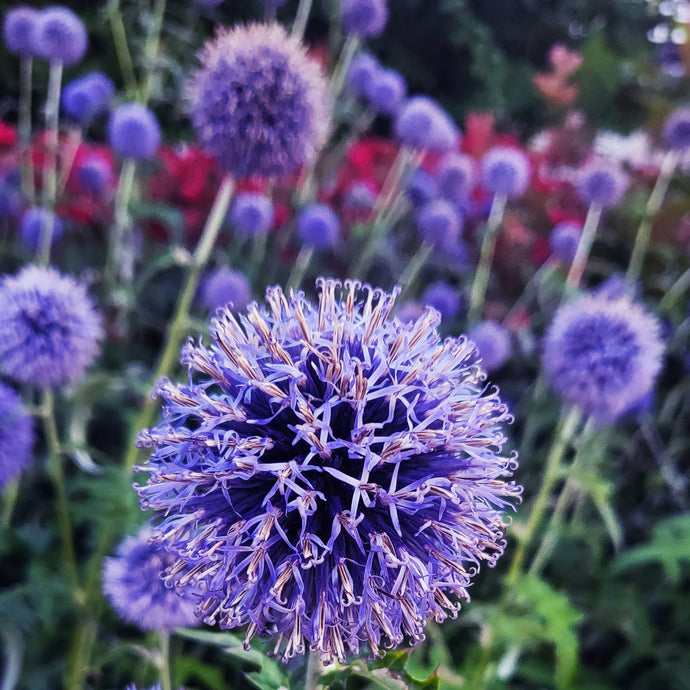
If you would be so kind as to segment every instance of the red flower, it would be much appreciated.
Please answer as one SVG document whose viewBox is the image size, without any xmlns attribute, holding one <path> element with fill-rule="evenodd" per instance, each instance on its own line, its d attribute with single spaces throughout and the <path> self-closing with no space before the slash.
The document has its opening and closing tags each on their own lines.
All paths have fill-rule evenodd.
<svg viewBox="0 0 690 690">
<path fill-rule="evenodd" d="M 17 129 L 3 122 L 0 122 L 0 148 L 9 148 L 14 146 L 17 141 Z"/>
</svg>

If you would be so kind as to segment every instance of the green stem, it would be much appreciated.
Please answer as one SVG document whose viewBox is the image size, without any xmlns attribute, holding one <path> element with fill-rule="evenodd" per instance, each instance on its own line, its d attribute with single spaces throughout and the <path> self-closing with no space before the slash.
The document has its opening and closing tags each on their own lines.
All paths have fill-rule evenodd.
<svg viewBox="0 0 690 690">
<path fill-rule="evenodd" d="M 594 238 L 602 213 L 602 208 L 599 204 L 593 203 L 589 207 L 586 219 L 579 240 L 575 255 L 566 279 L 566 286 L 572 290 L 575 290 L 579 288 L 589 256 Z"/>
<path fill-rule="evenodd" d="M 503 319 L 504 324 L 508 323 L 511 318 L 521 309 L 525 309 L 538 292 L 543 283 L 547 280 L 556 269 L 558 262 L 550 257 L 531 277 L 525 286 L 520 296 L 515 302 Z"/>
<path fill-rule="evenodd" d="M 421 270 L 427 261 L 433 249 L 433 245 L 423 242 L 406 267 L 398 282 L 401 289 L 399 299 L 402 304 L 405 297 L 411 290 Z"/>
<path fill-rule="evenodd" d="M 303 245 L 298 254 L 287 282 L 287 289 L 298 290 L 300 286 L 314 253 L 314 249 L 313 245 Z"/>
<path fill-rule="evenodd" d="M 83 690 L 84 679 L 88 672 L 90 653 L 96 638 L 98 624 L 96 618 L 90 616 L 85 620 L 76 628 L 70 652 L 69 668 L 65 685 L 65 690 Z M 90 599 L 85 600 L 89 603 Z"/>
<path fill-rule="evenodd" d="M 34 204 L 34 179 L 33 164 L 30 150 L 32 126 L 31 119 L 32 87 L 32 71 L 33 61 L 31 57 L 22 57 L 20 63 L 19 129 L 20 153 L 20 174 L 23 194 L 30 204 Z"/>
<path fill-rule="evenodd" d="M 633 282 L 639 279 L 650 240 L 653 221 L 661 206 L 678 161 L 678 155 L 674 150 L 669 150 L 663 160 L 659 175 L 646 205 L 645 212 L 637 232 L 626 276 L 628 280 Z"/>
<path fill-rule="evenodd" d="M 316 690 L 319 684 L 319 681 L 323 671 L 323 665 L 320 658 L 320 653 L 317 651 L 310 651 L 308 659 L 305 681 L 304 690 Z"/>
<path fill-rule="evenodd" d="M 159 663 L 161 690 L 172 690 L 171 672 L 170 665 L 170 634 L 169 630 L 159 630 L 160 652 Z"/>
<path fill-rule="evenodd" d="M 189 270 L 182 290 L 179 296 L 174 316 L 168 328 L 165 342 L 152 383 L 169 374 L 178 358 L 180 346 L 188 325 L 189 311 L 200 280 L 202 270 L 207 263 L 228 210 L 235 183 L 230 175 L 226 175 L 219 189 L 205 226 L 189 265 Z M 139 454 L 135 442 L 136 436 L 139 430 L 150 427 L 154 414 L 156 403 L 151 397 L 147 396 L 134 423 L 125 461 L 125 472 L 130 474 Z"/>
<path fill-rule="evenodd" d="M 156 70 L 155 62 L 159 51 L 161 31 L 166 7 L 166 0 L 155 0 L 150 26 L 144 48 L 144 57 L 145 75 L 141 91 L 140 99 L 142 103 L 146 104 L 150 97 Z"/>
<path fill-rule="evenodd" d="M 5 484 L 2 491 L 2 512 L 0 520 L 3 529 L 7 528 L 10 526 L 12 515 L 18 496 L 19 479 L 13 479 Z"/>
<path fill-rule="evenodd" d="M 125 85 L 126 92 L 129 97 L 133 97 L 137 90 L 137 82 L 132 59 L 127 40 L 126 32 L 122 15 L 120 9 L 120 4 L 119 0 L 111 0 L 108 7 L 108 16 L 118 61 Z"/>
<path fill-rule="evenodd" d="M 360 39 L 355 34 L 347 37 L 330 80 L 329 89 L 332 101 L 336 101 L 341 91 L 348 71 L 353 58 L 360 46 Z"/>
<path fill-rule="evenodd" d="M 311 12 L 312 0 L 300 0 L 295 20 L 292 29 L 292 35 L 298 39 L 302 40 L 310 12 Z"/>
<path fill-rule="evenodd" d="M 254 285 L 264 269 L 263 265 L 266 252 L 268 238 L 266 233 L 259 233 L 253 237 L 250 259 L 250 270 L 252 282 Z"/>
<path fill-rule="evenodd" d="M 677 300 L 684 296 L 690 287 L 690 269 L 687 269 L 673 284 L 659 303 L 659 310 L 667 310 L 673 307 Z"/>
<path fill-rule="evenodd" d="M 502 224 L 507 198 L 504 194 L 496 194 L 493 199 L 487 223 L 484 230 L 480 255 L 471 290 L 468 316 L 468 320 L 471 325 L 479 320 L 483 308 L 495 250 L 496 240 Z"/>
</svg>

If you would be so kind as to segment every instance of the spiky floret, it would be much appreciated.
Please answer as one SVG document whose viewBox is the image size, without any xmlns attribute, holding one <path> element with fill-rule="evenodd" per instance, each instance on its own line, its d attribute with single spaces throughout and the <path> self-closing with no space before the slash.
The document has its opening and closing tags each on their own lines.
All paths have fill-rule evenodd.
<svg viewBox="0 0 690 690">
<path fill-rule="evenodd" d="M 155 393 L 163 400 L 163 422 L 139 435 L 139 446 L 151 449 L 147 483 L 137 487 L 143 509 L 156 511 L 153 536 L 178 557 L 165 579 L 179 586 L 194 584 L 205 591 L 198 612 L 206 622 L 228 628 L 247 625 L 246 644 L 256 635 L 275 638 L 274 652 L 286 659 L 312 648 L 327 663 L 359 652 L 362 643 L 375 655 L 406 640 L 413 644 L 422 640 L 425 621 L 456 616 L 482 561 L 494 565 L 505 548 L 503 511 L 520 497 L 520 488 L 505 480 L 516 466 L 515 458 L 501 455 L 508 414 L 495 389 L 487 391 L 474 347 L 463 337 L 441 340 L 437 331 L 440 316 L 431 308 L 407 325 L 390 316 L 396 295 L 355 283 L 320 279 L 318 305 L 311 304 L 300 291 L 286 296 L 279 287 L 267 289 L 265 308 L 252 303 L 243 317 L 225 310 L 211 324 L 211 347 L 189 342 L 181 355 L 191 374 L 188 385 L 160 380 Z"/>
</svg>

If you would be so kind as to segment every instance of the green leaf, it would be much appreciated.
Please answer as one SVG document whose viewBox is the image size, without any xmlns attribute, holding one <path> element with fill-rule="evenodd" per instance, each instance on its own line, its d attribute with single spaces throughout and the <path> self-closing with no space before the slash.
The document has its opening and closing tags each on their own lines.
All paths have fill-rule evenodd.
<svg viewBox="0 0 690 690">
<path fill-rule="evenodd" d="M 575 478 L 581 488 L 591 499 L 600 515 L 615 549 L 620 549 L 623 538 L 622 528 L 613 507 L 612 497 L 614 485 L 595 470 L 588 470 L 578 474 Z"/>
</svg>

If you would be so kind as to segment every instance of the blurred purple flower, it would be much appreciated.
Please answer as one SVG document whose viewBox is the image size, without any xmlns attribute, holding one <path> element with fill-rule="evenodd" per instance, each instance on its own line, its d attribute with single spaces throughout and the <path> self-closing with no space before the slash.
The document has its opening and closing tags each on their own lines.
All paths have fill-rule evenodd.
<svg viewBox="0 0 690 690">
<path fill-rule="evenodd" d="M 320 249 L 331 249 L 337 244 L 340 238 L 340 222 L 336 214 L 327 204 L 313 204 L 300 211 L 296 219 L 296 227 L 298 236 L 303 244 Z"/>
<path fill-rule="evenodd" d="M 239 271 L 228 267 L 221 267 L 211 272 L 206 279 L 201 290 L 200 299 L 203 304 L 210 312 L 214 312 L 220 307 L 232 306 L 235 311 L 244 309 L 251 299 L 251 287 L 245 275 Z"/>
<path fill-rule="evenodd" d="M 24 212 L 20 224 L 20 237 L 24 245 L 25 245 L 33 251 L 37 251 L 40 245 L 44 224 L 47 228 L 52 223 L 51 245 L 60 239 L 64 232 L 64 226 L 62 221 L 53 211 L 39 207 L 32 207 Z"/>
<path fill-rule="evenodd" d="M 152 111 L 138 103 L 130 103 L 119 106 L 112 114 L 108 124 L 108 140 L 113 150 L 123 157 L 138 161 L 153 158 L 157 152 L 161 139 L 161 131 L 158 121 Z"/>
<path fill-rule="evenodd" d="M 690 107 L 679 107 L 668 117 L 664 124 L 662 134 L 664 141 L 670 149 L 677 149 L 682 151 L 690 147 Z"/>
<path fill-rule="evenodd" d="M 341 0 L 341 15 L 343 31 L 346 35 L 354 35 L 364 38 L 377 36 L 382 33 L 388 19 L 388 13 L 387 0 Z"/>
<path fill-rule="evenodd" d="M 414 207 L 418 208 L 430 201 L 438 194 L 438 188 L 436 180 L 428 173 L 421 169 L 416 169 L 412 174 L 406 188 L 407 195 Z"/>
<path fill-rule="evenodd" d="M 438 311 L 444 321 L 452 320 L 459 315 L 461 306 L 461 300 L 457 289 L 445 282 L 437 282 L 429 285 L 423 294 L 422 301 Z"/>
<path fill-rule="evenodd" d="M 498 146 L 489 150 L 483 157 L 481 161 L 482 181 L 484 186 L 490 193 L 503 195 L 509 198 L 518 198 L 524 194 L 530 182 L 531 172 L 531 167 L 529 159 L 521 150 L 512 147 Z"/>
<path fill-rule="evenodd" d="M 576 180 L 576 188 L 583 201 L 588 204 L 597 204 L 604 208 L 612 207 L 619 203 L 626 191 L 629 183 L 627 175 L 623 172 L 619 165 L 611 161 L 601 158 L 595 158 L 586 163 L 578 172 Z"/>
<path fill-rule="evenodd" d="M 111 79 L 101 72 L 91 72 L 75 80 L 66 85 L 62 93 L 62 108 L 66 116 L 86 126 L 96 116 L 108 110 L 115 93 L 115 87 Z"/>
<path fill-rule="evenodd" d="M 88 37 L 84 23 L 72 10 L 62 6 L 53 6 L 42 10 L 39 14 L 33 35 L 35 42 L 35 55 L 51 61 L 58 61 L 68 66 L 79 62 L 85 54 L 88 44 Z"/>
<path fill-rule="evenodd" d="M 582 230 L 582 226 L 573 222 L 563 222 L 554 227 L 549 237 L 549 245 L 552 255 L 557 259 L 565 263 L 570 263 L 574 259 Z"/>
<path fill-rule="evenodd" d="M 103 155 L 96 153 L 92 153 L 82 159 L 76 169 L 76 173 L 79 183 L 84 190 L 93 194 L 100 194 L 112 187 L 114 182 L 112 169 L 110 163 Z"/>
<path fill-rule="evenodd" d="M 32 458 L 34 439 L 32 419 L 21 399 L 13 389 L 0 382 L 0 490 L 4 487 L 6 483 L 12 480 L 28 467 Z"/>
<path fill-rule="evenodd" d="M 392 69 L 385 69 L 381 68 L 373 72 L 370 79 L 367 81 L 364 89 L 365 95 L 373 109 L 379 112 L 391 115 L 396 113 L 404 99 L 407 92 L 407 85 L 404 78 L 396 71 Z"/>
<path fill-rule="evenodd" d="M 353 58 L 346 76 L 346 82 L 349 88 L 359 97 L 365 97 L 370 83 L 373 79 L 375 74 L 382 69 L 378 61 L 372 56 L 366 53 L 360 53 Z"/>
<path fill-rule="evenodd" d="M 479 353 L 481 366 L 488 372 L 492 372 L 501 368 L 511 356 L 512 350 L 511 334 L 504 326 L 495 321 L 487 320 L 475 325 L 468 333 L 468 337 L 475 345 Z"/>
<path fill-rule="evenodd" d="M 432 99 L 422 96 L 416 96 L 410 98 L 401 105 L 396 115 L 394 126 L 395 135 L 401 143 L 415 149 L 443 152 L 451 150 L 459 143 L 460 133 L 457 127 L 448 114 Z"/>
<path fill-rule="evenodd" d="M 427 203 L 417 211 L 416 218 L 417 230 L 426 243 L 438 248 L 447 247 L 457 242 L 463 226 L 462 218 L 453 205 L 444 199 L 436 199 Z"/>
<path fill-rule="evenodd" d="M 466 154 L 448 153 L 440 161 L 436 176 L 439 192 L 444 198 L 457 203 L 466 199 L 474 187 L 476 174 L 476 165 L 473 159 Z"/>
<path fill-rule="evenodd" d="M 8 10 L 5 14 L 3 25 L 3 36 L 5 44 L 9 51 L 22 57 L 33 57 L 36 53 L 36 29 L 38 22 L 39 12 L 29 6 L 18 6 Z"/>
<path fill-rule="evenodd" d="M 273 225 L 274 219 L 274 206 L 270 199 L 263 194 L 256 192 L 246 192 L 236 195 L 230 213 L 230 219 L 235 229 L 243 236 L 250 237 L 267 234 Z"/>
</svg>

